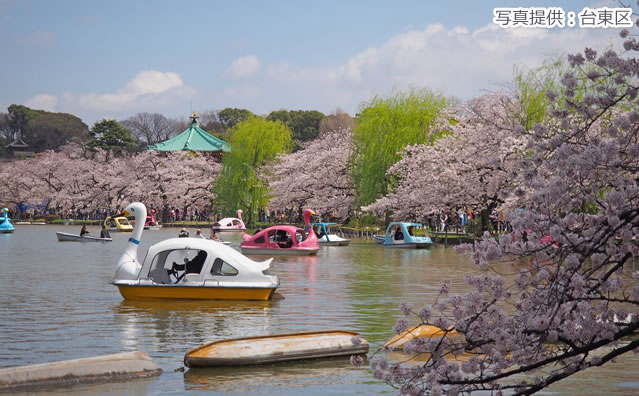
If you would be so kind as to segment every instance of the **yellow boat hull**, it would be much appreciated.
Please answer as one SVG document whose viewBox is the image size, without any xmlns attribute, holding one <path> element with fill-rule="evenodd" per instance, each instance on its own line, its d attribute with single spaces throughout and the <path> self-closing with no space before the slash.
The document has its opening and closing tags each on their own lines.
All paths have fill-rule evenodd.
<svg viewBox="0 0 639 396">
<path fill-rule="evenodd" d="M 413 339 L 421 337 L 428 338 L 436 338 L 446 336 L 453 338 L 459 338 L 462 336 L 458 332 L 451 327 L 447 332 L 436 326 L 422 324 L 409 329 L 401 333 L 396 335 L 383 345 L 392 350 L 402 349 L 405 343 Z"/>
<path fill-rule="evenodd" d="M 127 300 L 168 299 L 194 299 L 217 300 L 257 300 L 261 301 L 270 300 L 275 292 L 276 288 L 255 288 L 211 287 L 178 286 L 172 285 L 168 286 L 160 285 L 147 286 L 135 285 L 117 285 L 122 297 Z"/>
</svg>

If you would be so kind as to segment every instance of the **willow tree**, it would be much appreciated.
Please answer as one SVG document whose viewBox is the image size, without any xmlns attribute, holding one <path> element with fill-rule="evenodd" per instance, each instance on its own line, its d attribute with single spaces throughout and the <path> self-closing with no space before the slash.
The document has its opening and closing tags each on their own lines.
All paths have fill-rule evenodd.
<svg viewBox="0 0 639 396">
<path fill-rule="evenodd" d="M 406 92 L 397 92 L 386 98 L 376 96 L 369 102 L 361 105 L 357 125 L 353 131 L 354 151 L 351 159 L 354 184 L 357 202 L 361 206 L 367 205 L 389 192 L 390 180 L 386 174 L 387 170 L 400 159 L 400 152 L 406 145 L 431 143 L 445 133 L 434 127 L 441 113 L 449 104 L 449 100 L 442 95 L 426 89 L 420 90 L 413 89 Z"/>
<path fill-rule="evenodd" d="M 230 143 L 233 150 L 223 158 L 223 169 L 214 186 L 213 191 L 216 195 L 216 205 L 227 212 L 241 208 L 248 217 L 248 223 L 252 224 L 257 217 L 259 209 L 267 205 L 268 195 L 268 190 L 262 182 L 258 171 L 261 166 L 274 159 L 278 153 L 290 151 L 291 143 L 291 133 L 287 126 L 278 121 L 268 121 L 258 117 L 252 117 L 235 125 L 232 129 Z"/>
</svg>

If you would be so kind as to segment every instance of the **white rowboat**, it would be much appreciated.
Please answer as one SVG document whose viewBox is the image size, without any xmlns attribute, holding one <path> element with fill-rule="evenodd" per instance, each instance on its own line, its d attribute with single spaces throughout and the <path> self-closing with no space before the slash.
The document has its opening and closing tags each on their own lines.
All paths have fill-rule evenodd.
<svg viewBox="0 0 639 396">
<path fill-rule="evenodd" d="M 96 237 L 88 235 L 81 236 L 77 234 L 73 234 L 61 232 L 56 232 L 57 237 L 59 242 L 60 241 L 86 242 L 110 242 L 113 240 L 110 238 L 104 238 Z"/>
</svg>

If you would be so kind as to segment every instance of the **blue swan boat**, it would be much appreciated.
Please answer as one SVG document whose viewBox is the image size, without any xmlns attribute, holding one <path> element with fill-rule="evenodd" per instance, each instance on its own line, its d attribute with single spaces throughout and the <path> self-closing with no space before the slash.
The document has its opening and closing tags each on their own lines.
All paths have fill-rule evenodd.
<svg viewBox="0 0 639 396">
<path fill-rule="evenodd" d="M 433 243 L 430 237 L 426 236 L 416 236 L 413 230 L 424 227 L 420 223 L 399 222 L 391 222 L 388 226 L 384 236 L 378 235 L 374 236 L 377 244 L 380 244 L 386 247 L 401 248 L 429 248 Z"/>
<path fill-rule="evenodd" d="M 2 213 L 3 217 L 0 217 L 0 233 L 12 233 L 16 230 L 15 229 L 14 225 L 12 224 L 10 220 L 11 220 L 8 216 L 8 208 L 3 208 Z"/>
</svg>

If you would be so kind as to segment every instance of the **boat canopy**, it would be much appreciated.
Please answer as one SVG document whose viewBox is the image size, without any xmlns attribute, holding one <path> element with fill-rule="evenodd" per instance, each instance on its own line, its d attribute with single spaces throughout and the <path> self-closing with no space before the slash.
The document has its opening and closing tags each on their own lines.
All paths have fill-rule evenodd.
<svg viewBox="0 0 639 396">
<path fill-rule="evenodd" d="M 203 282 L 209 279 L 219 279 L 223 276 L 232 276 L 233 286 L 245 282 L 254 285 L 257 280 L 264 281 L 261 273 L 269 268 L 272 258 L 265 261 L 259 262 L 249 259 L 236 250 L 219 242 L 197 238 L 172 238 L 153 245 L 148 249 L 146 257 L 138 275 L 138 279 L 150 279 L 158 283 L 168 283 L 164 277 L 167 270 L 171 269 L 173 262 L 181 264 L 192 259 L 202 251 L 206 254 L 199 274 L 189 274 L 190 281 L 196 281 Z"/>
</svg>

